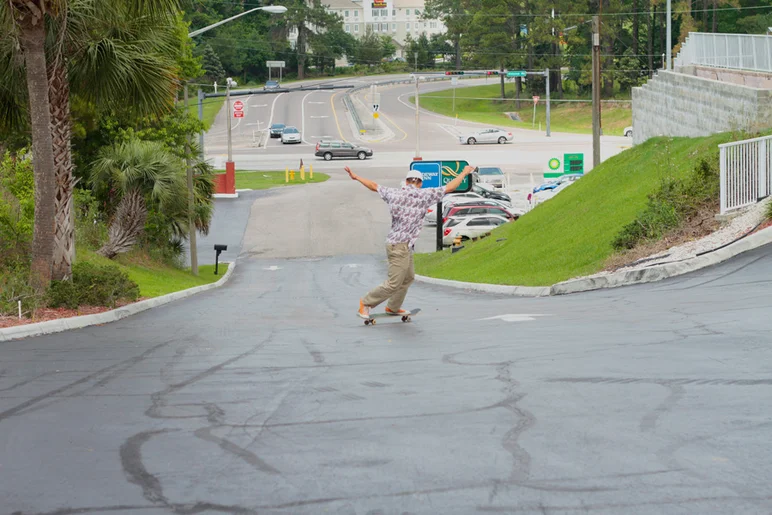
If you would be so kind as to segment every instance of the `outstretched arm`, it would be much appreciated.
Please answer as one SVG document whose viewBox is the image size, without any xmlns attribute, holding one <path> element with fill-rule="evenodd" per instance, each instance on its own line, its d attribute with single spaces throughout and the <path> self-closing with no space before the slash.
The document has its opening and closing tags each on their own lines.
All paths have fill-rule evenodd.
<svg viewBox="0 0 772 515">
<path fill-rule="evenodd" d="M 475 168 L 471 166 L 467 165 L 464 169 L 461 174 L 460 174 L 454 179 L 445 186 L 445 193 L 450 193 L 456 190 L 460 185 L 464 178 L 475 170 Z"/>
<path fill-rule="evenodd" d="M 344 170 L 348 173 L 352 180 L 358 181 L 370 190 L 375 192 L 378 188 L 378 184 L 368 179 L 360 177 L 354 174 L 350 168 L 347 165 Z"/>
</svg>

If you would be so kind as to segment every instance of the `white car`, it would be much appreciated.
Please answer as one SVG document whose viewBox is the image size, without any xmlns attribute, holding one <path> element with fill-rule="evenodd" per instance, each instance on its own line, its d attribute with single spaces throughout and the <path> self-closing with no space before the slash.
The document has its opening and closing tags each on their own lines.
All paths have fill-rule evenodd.
<svg viewBox="0 0 772 515">
<path fill-rule="evenodd" d="M 281 137 L 281 141 L 283 144 L 290 143 L 302 143 L 301 135 L 300 131 L 295 127 L 291 126 L 287 126 L 282 130 Z"/>
<path fill-rule="evenodd" d="M 477 237 L 507 223 L 507 219 L 501 216 L 493 215 L 489 214 L 462 218 L 450 218 L 445 224 L 443 230 L 443 246 L 451 246 L 456 237 L 460 236 L 462 241 Z"/>
<path fill-rule="evenodd" d="M 492 186 L 497 189 L 506 189 L 506 177 L 503 171 L 498 167 L 479 167 L 477 172 L 478 184 L 482 185 L 483 184 Z"/>
<path fill-rule="evenodd" d="M 502 144 L 513 141 L 514 137 L 512 132 L 508 132 L 497 128 L 488 128 L 459 136 L 459 143 L 473 145 L 477 143 L 497 143 Z"/>
</svg>

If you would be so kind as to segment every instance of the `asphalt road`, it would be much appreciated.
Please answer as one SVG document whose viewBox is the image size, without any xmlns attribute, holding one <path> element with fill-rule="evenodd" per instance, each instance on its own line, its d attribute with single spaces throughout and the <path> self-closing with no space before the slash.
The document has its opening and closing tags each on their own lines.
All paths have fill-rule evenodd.
<svg viewBox="0 0 772 515">
<path fill-rule="evenodd" d="M 408 307 L 424 308 L 410 325 L 389 319 L 367 328 L 355 317 L 356 299 L 385 275 L 381 256 L 284 259 L 243 258 L 228 286 L 105 326 L 0 345 L 0 512 L 31 514 L 118 513 L 366 513 L 461 514 L 479 512 L 524 513 L 769 513 L 772 509 L 770 331 L 772 249 L 762 248 L 723 266 L 658 284 L 558 298 L 512 299 L 417 285 L 410 290 Z"/>
</svg>

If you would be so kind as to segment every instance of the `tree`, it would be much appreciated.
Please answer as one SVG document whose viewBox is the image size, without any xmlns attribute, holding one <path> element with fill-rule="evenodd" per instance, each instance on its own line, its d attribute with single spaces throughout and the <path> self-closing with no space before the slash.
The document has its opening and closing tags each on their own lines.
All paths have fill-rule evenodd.
<svg viewBox="0 0 772 515">
<path fill-rule="evenodd" d="M 208 81 L 213 82 L 223 83 L 225 79 L 226 75 L 225 71 L 216 52 L 212 48 L 208 43 L 203 46 L 202 60 L 202 64 L 204 71 L 204 76 Z"/>
<path fill-rule="evenodd" d="M 111 259 L 120 253 L 126 252 L 134 246 L 143 230 L 148 213 L 148 203 L 162 212 L 180 212 L 186 198 L 185 165 L 181 159 L 165 149 L 162 143 L 133 139 L 103 149 L 92 167 L 91 185 L 96 189 L 117 191 L 119 200 L 108 229 L 108 241 L 97 253 Z"/>
<path fill-rule="evenodd" d="M 310 35 L 309 40 L 310 45 L 317 68 L 323 73 L 327 66 L 334 68 L 336 59 L 340 59 L 344 55 L 354 55 L 356 44 L 356 39 L 344 30 L 342 24 L 331 24 L 331 25 L 316 32 Z"/>
<path fill-rule="evenodd" d="M 461 46 L 461 40 L 462 36 L 465 32 L 469 20 L 462 0 L 427 0 L 425 4 L 424 16 L 429 19 L 440 19 L 446 27 L 446 36 L 452 43 L 453 49 L 455 56 L 455 68 L 460 70 L 462 65 Z"/>
<path fill-rule="evenodd" d="M 382 58 L 389 58 L 393 57 L 397 50 L 397 47 L 392 37 L 386 35 L 382 35 L 381 40 Z"/>
<path fill-rule="evenodd" d="M 297 32 L 295 51 L 297 58 L 297 71 L 299 79 L 303 79 L 305 75 L 305 65 L 308 57 L 307 52 L 309 41 L 315 33 L 319 33 L 334 26 L 342 24 L 341 18 L 337 15 L 329 12 L 320 0 L 292 0 L 285 5 L 288 10 L 282 17 L 288 34 L 290 28 Z"/>
<path fill-rule="evenodd" d="M 48 92 L 47 62 L 45 51 L 47 17 L 59 15 L 66 7 L 64 0 L 11 0 L 0 4 L 0 30 L 3 34 L 3 50 L 19 48 L 24 65 L 24 74 L 29 102 L 34 108 L 29 109 L 33 156 L 35 206 L 31 270 L 31 282 L 38 289 L 46 288 L 51 279 L 54 245 L 54 230 L 55 212 L 53 198 L 55 189 L 54 174 L 54 154 L 50 129 L 51 119 Z M 19 68 L 4 71 L 2 79 L 19 78 Z"/>
<path fill-rule="evenodd" d="M 383 57 L 383 46 L 382 41 L 379 35 L 375 34 L 370 26 L 368 26 L 363 36 L 359 41 L 355 60 L 357 64 L 366 64 L 369 66 L 380 63 Z"/>
</svg>

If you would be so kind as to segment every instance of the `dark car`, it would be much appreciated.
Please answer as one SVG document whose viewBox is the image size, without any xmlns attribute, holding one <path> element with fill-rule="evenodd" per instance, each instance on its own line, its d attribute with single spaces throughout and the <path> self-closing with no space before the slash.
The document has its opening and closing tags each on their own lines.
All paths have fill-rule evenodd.
<svg viewBox="0 0 772 515">
<path fill-rule="evenodd" d="M 315 156 L 323 158 L 328 161 L 334 158 L 356 158 L 363 160 L 368 157 L 372 157 L 373 153 L 372 149 L 367 148 L 341 141 L 319 141 L 316 147 Z"/>
<path fill-rule="evenodd" d="M 273 89 L 279 89 L 280 85 L 278 81 L 272 80 L 268 80 L 264 86 L 264 90 Z"/>
<path fill-rule="evenodd" d="M 270 127 L 270 137 L 273 138 L 280 138 L 282 133 L 286 126 L 285 124 L 275 123 L 277 124 L 272 124 Z"/>
<path fill-rule="evenodd" d="M 471 191 L 480 195 L 486 198 L 503 201 L 511 205 L 511 197 L 507 194 L 501 192 L 495 191 L 490 190 L 477 185 L 478 184 L 473 184 Z"/>
</svg>

